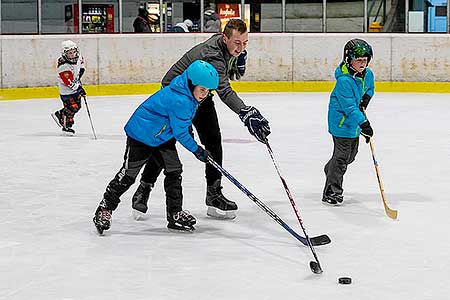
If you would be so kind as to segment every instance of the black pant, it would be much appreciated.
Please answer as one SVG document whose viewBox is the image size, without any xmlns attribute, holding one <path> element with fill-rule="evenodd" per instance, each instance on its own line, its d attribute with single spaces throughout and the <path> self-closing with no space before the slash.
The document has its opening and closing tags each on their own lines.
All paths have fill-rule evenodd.
<svg viewBox="0 0 450 300">
<path fill-rule="evenodd" d="M 341 195 L 343 194 L 343 190 L 342 186 L 343 182 L 343 177 L 347 169 L 347 166 L 354 161 L 357 153 L 358 152 L 359 138 L 342 138 L 333 136 L 333 140 L 334 146 L 333 154 L 331 158 L 325 166 L 324 170 L 326 177 L 326 181 L 325 186 L 323 192 L 323 196 L 333 193 Z"/>
<path fill-rule="evenodd" d="M 222 165 L 223 156 L 222 147 L 222 139 L 217 114 L 212 97 L 207 97 L 198 108 L 195 116 L 193 120 L 193 125 L 195 126 L 201 142 L 210 153 L 212 158 L 219 164 Z M 161 162 L 159 162 L 157 157 L 149 160 L 145 166 L 142 176 L 142 181 L 149 183 L 155 183 L 162 169 Z M 212 185 L 216 180 L 221 178 L 221 174 L 210 164 L 206 164 L 206 168 L 205 172 L 208 186 Z"/>
<path fill-rule="evenodd" d="M 182 192 L 181 181 L 182 165 L 179 159 L 177 151 L 175 146 L 176 140 L 172 139 L 165 143 L 157 147 L 151 147 L 147 145 L 128 137 L 124 157 L 124 161 L 123 165 L 112 181 L 108 185 L 104 194 L 104 198 L 108 207 L 112 210 L 115 210 L 120 202 L 120 196 L 127 191 L 134 182 L 140 170 L 145 163 L 153 158 L 157 159 L 166 176 L 164 183 L 166 195 L 166 202 L 167 212 L 171 214 L 178 211 L 182 210 Z"/>
</svg>

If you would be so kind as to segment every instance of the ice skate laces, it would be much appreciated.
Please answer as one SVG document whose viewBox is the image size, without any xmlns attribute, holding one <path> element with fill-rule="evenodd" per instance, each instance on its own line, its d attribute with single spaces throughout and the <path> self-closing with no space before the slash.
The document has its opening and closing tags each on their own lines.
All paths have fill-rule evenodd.
<svg viewBox="0 0 450 300">
<path fill-rule="evenodd" d="M 111 211 L 105 208 L 101 207 L 100 211 L 99 212 L 99 216 L 102 221 L 110 221 L 111 219 Z"/>
<path fill-rule="evenodd" d="M 180 211 L 174 214 L 173 217 L 174 221 L 189 221 L 191 217 L 190 212 L 186 210 L 184 211 Z"/>
</svg>

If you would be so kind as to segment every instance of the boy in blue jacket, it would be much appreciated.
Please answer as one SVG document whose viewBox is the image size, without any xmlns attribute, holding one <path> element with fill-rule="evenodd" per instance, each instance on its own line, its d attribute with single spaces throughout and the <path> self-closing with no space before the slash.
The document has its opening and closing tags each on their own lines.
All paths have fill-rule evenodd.
<svg viewBox="0 0 450 300">
<path fill-rule="evenodd" d="M 335 69 L 336 84 L 331 94 L 328 111 L 328 131 L 332 136 L 334 145 L 333 154 L 331 158 L 325 166 L 326 182 L 323 192 L 322 203 L 332 205 L 340 205 L 343 201 L 343 177 L 349 164 L 353 162 L 357 154 L 359 142 L 359 135 L 362 134 L 365 138 L 367 144 L 373 135 L 373 130 L 369 122 L 365 116 L 364 111 L 374 93 L 374 79 L 372 71 L 367 67 L 373 56 L 373 52 L 371 46 L 363 40 L 359 39 L 352 39 L 344 46 L 344 57 L 343 62 Z"/>
<path fill-rule="evenodd" d="M 215 68 L 210 64 L 200 59 L 192 63 L 184 72 L 172 80 L 170 85 L 160 90 L 151 96 L 138 107 L 125 126 L 127 141 L 123 165 L 112 181 L 108 185 L 94 216 L 93 221 L 99 233 L 110 228 L 112 211 L 116 209 L 120 201 L 120 196 L 127 191 L 134 182 L 140 170 L 152 156 L 157 156 L 163 165 L 165 176 L 164 186 L 166 194 L 166 203 L 168 228 L 174 230 L 194 230 L 195 218 L 187 211 L 182 211 L 182 191 L 181 180 L 182 166 L 175 145 L 177 140 L 201 161 L 206 163 L 209 153 L 196 143 L 189 131 L 199 103 L 207 97 L 210 91 L 218 87 L 219 77 Z"/>
</svg>

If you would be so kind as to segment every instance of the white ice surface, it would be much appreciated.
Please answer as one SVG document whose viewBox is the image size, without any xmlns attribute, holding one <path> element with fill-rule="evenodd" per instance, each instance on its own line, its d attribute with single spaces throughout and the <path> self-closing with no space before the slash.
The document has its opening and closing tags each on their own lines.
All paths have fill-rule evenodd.
<svg viewBox="0 0 450 300">
<path fill-rule="evenodd" d="M 309 235 L 328 234 L 333 242 L 315 249 L 325 272 L 321 275 L 312 274 L 308 265 L 312 257 L 309 248 L 303 246 L 224 177 L 224 193 L 239 204 L 238 218 L 233 221 L 219 221 L 206 217 L 204 167 L 191 153 L 178 146 L 184 169 L 183 177 L 184 205 L 199 220 L 194 234 L 169 233 L 166 228 L 164 195 L 161 176 L 152 192 L 148 218 L 138 222 L 132 219 L 130 203 L 136 184 L 122 197 L 122 202 L 113 215 L 112 228 L 102 237 L 98 236 L 92 223 L 92 217 L 106 186 L 121 166 L 125 144 L 123 126 L 144 96 L 114 97 L 89 97 L 88 102 L 99 140 L 93 140 L 85 108 L 76 115 L 76 137 L 62 136 L 49 114 L 62 106 L 58 99 L 0 102 L 0 299 L 187 299 L 322 299 L 326 300 L 355 299 L 450 299 L 449 219 L 450 135 L 449 126 L 450 94 L 377 94 L 370 104 L 368 114 L 375 132 L 374 143 L 389 206 L 399 210 L 399 221 L 390 220 L 384 213 L 369 147 L 361 141 L 357 159 L 349 168 L 344 180 L 345 204 L 341 207 L 325 207 L 320 201 L 324 180 L 323 167 L 331 155 L 332 143 L 326 127 L 328 93 L 273 94 L 241 94 L 246 103 L 257 107 L 269 120 L 273 132 L 269 139 L 282 172 L 292 192 Z M 224 167 L 296 231 L 302 232 L 264 145 L 254 141 L 235 114 L 216 98 L 224 142 Z M 336 283 L 339 276 L 352 276 L 353 284 L 345 286 Z"/>
</svg>

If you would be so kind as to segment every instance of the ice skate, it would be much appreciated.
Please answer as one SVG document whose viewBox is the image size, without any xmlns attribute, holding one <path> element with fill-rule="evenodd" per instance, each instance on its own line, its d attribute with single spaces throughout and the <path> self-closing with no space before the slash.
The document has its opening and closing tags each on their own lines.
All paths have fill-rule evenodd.
<svg viewBox="0 0 450 300">
<path fill-rule="evenodd" d="M 133 218 L 136 220 L 140 220 L 144 218 L 146 213 L 148 209 L 147 202 L 148 204 L 149 195 L 154 185 L 154 184 L 150 183 L 146 183 L 141 181 L 139 186 L 132 198 Z"/>
<path fill-rule="evenodd" d="M 169 231 L 176 232 L 193 232 L 195 229 L 193 225 L 195 225 L 196 221 L 195 217 L 190 214 L 189 211 L 180 211 L 167 216 L 168 223 L 167 227 Z"/>
<path fill-rule="evenodd" d="M 62 130 L 66 135 L 73 136 L 75 134 L 75 130 L 70 127 L 63 127 Z"/>
<path fill-rule="evenodd" d="M 322 199 L 322 203 L 326 205 L 335 206 L 337 206 L 343 203 L 343 199 L 344 200 L 342 195 L 335 193 L 331 193 L 328 195 L 324 195 Z"/>
<path fill-rule="evenodd" d="M 95 213 L 93 220 L 95 226 L 99 234 L 102 235 L 104 230 L 108 230 L 110 228 L 112 221 L 112 210 L 108 209 L 106 203 L 104 199 L 102 199 Z"/>
<path fill-rule="evenodd" d="M 57 111 L 51 114 L 51 115 L 56 124 L 61 128 L 63 128 L 65 124 L 64 119 L 64 117 L 65 116 L 61 115 L 60 111 Z"/>
<path fill-rule="evenodd" d="M 64 133 L 70 136 L 72 136 L 76 133 L 75 132 L 71 127 L 66 127 L 65 124 L 65 116 L 60 113 L 60 111 L 57 111 L 51 114 L 51 115 L 56 124 L 61 128 Z"/>
<path fill-rule="evenodd" d="M 235 212 L 238 208 L 236 203 L 227 199 L 221 192 L 222 187 L 220 184 L 220 180 L 216 180 L 212 186 L 207 186 L 206 205 L 208 206 L 207 215 L 214 218 L 219 219 L 233 219 L 237 217 Z"/>
</svg>

